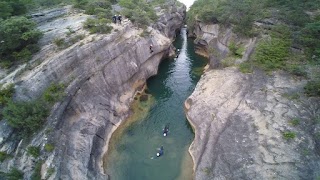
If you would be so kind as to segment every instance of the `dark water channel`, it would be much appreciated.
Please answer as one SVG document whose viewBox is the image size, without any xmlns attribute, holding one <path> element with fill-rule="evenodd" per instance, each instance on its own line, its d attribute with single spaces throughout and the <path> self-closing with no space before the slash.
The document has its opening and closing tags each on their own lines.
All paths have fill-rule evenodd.
<svg viewBox="0 0 320 180">
<path fill-rule="evenodd" d="M 132 108 L 135 113 L 129 119 L 126 123 L 116 130 L 110 141 L 108 154 L 105 161 L 105 167 L 107 172 L 112 180 L 162 180 L 185 179 L 192 179 L 192 173 L 193 163 L 188 151 L 188 149 L 194 137 L 192 130 L 185 117 L 183 104 L 186 99 L 192 92 L 202 73 L 204 67 L 206 63 L 206 59 L 196 54 L 194 50 L 193 39 L 187 39 L 186 34 L 186 30 L 182 29 L 180 34 L 174 43 L 175 47 L 181 49 L 179 57 L 175 60 L 171 59 L 164 60 L 160 65 L 158 75 L 149 79 L 147 83 L 148 91 L 148 99 L 140 103 L 139 99 L 135 100 Z M 170 123 L 168 137 L 163 136 L 162 131 L 166 123 Z M 156 157 L 157 150 L 160 146 L 164 146 L 164 154 L 160 157 Z"/>
</svg>

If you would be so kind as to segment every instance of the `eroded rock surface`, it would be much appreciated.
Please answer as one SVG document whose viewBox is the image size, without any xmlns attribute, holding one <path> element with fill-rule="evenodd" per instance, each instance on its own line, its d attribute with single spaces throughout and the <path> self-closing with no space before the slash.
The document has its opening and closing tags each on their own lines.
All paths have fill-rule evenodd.
<svg viewBox="0 0 320 180">
<path fill-rule="evenodd" d="M 141 89 L 147 78 L 156 74 L 160 61 L 167 56 L 176 30 L 182 26 L 186 7 L 173 5 L 162 13 L 157 24 L 164 24 L 164 27 L 156 25 L 145 30 L 151 35 L 141 37 L 143 30 L 136 27 L 125 18 L 122 25 L 112 25 L 115 30 L 106 35 L 88 35 L 89 33 L 82 29 L 82 23 L 88 16 L 81 14 L 73 13 L 68 17 L 62 17 L 49 21 L 47 25 L 44 20 L 38 21 L 42 23 L 40 28 L 45 30 L 44 38 L 41 42 L 43 46 L 42 50 L 34 58 L 34 68 L 24 69 L 25 71 L 19 73 L 15 72 L 4 78 L 1 82 L 16 82 L 16 99 L 23 100 L 36 99 L 52 83 L 63 83 L 67 85 L 65 98 L 54 106 L 48 119 L 46 129 L 37 134 L 31 141 L 32 145 L 41 147 L 41 153 L 45 143 L 55 144 L 54 152 L 43 155 L 42 178 L 46 176 L 48 168 L 54 168 L 54 172 L 50 179 L 108 179 L 108 175 L 103 173 L 102 158 L 107 149 L 108 142 L 112 133 L 117 127 L 129 114 L 129 106 L 137 90 Z M 8 162 L 8 167 L 13 165 L 26 172 L 25 177 L 28 179 L 33 171 L 34 161 L 32 157 L 26 155 L 25 151 L 18 147 L 18 151 L 22 151 L 23 156 L 17 156 Z M 51 42 L 55 38 L 69 38 L 64 34 L 71 28 L 77 32 L 73 36 L 85 32 L 85 38 L 64 49 L 58 48 Z M 59 28 L 51 29 L 53 25 L 58 24 L 64 22 Z M 153 44 L 153 54 L 149 49 L 149 44 Z M 69 25 L 75 18 L 77 21 Z M 58 12 L 64 13 L 65 9 Z"/>
<path fill-rule="evenodd" d="M 194 92 L 186 101 L 187 117 L 195 129 L 195 140 L 190 148 L 195 164 L 195 179 L 310 179 L 314 179 L 319 176 L 320 164 L 319 152 L 316 143 L 315 120 L 319 114 L 320 106 L 319 99 L 307 99 L 300 101 L 287 99 L 285 95 L 302 88 L 304 83 L 281 73 L 276 73 L 269 77 L 260 72 L 247 75 L 241 73 L 235 68 L 226 68 L 228 69 L 209 71 L 203 75 Z M 297 136 L 291 139 L 284 139 L 284 133 L 291 131 Z M 299 119 L 299 125 L 292 125 L 292 119 Z"/>
</svg>

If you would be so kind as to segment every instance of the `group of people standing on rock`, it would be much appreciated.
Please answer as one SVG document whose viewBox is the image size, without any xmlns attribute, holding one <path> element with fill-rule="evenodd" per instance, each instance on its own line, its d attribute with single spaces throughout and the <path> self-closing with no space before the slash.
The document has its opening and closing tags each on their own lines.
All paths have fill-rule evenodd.
<svg viewBox="0 0 320 180">
<path fill-rule="evenodd" d="M 119 14 L 120 15 L 115 15 L 112 17 L 113 23 L 117 24 L 117 21 L 120 25 L 121 24 L 122 18 L 123 17 Z"/>
</svg>

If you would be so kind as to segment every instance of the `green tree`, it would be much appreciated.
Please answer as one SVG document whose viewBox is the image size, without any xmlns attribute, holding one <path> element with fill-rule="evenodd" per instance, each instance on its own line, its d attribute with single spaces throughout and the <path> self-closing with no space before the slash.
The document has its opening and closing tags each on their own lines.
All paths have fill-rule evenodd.
<svg viewBox="0 0 320 180">
<path fill-rule="evenodd" d="M 30 135 L 38 130 L 43 124 L 44 123 L 49 112 L 47 106 L 43 103 L 41 101 L 21 102 L 17 102 L 9 101 L 8 105 L 3 109 L 3 114 L 4 118 L 8 121 L 8 124 L 14 128 L 20 130 L 18 131 L 20 135 Z"/>
<path fill-rule="evenodd" d="M 24 17 L 18 16 L 16 17 L 12 17 L 8 19 L 1 21 L 0 19 L 0 57 L 1 59 L 5 57 L 14 60 L 20 60 L 17 58 L 24 58 L 24 56 L 31 56 L 32 51 L 38 48 L 34 48 L 34 46 L 40 38 L 42 34 L 39 30 L 36 30 L 36 24 L 32 21 Z"/>
<path fill-rule="evenodd" d="M 5 18 L 10 17 L 13 11 L 13 9 L 9 3 L 4 1 L 0 1 L 0 5 L 1 9 L 0 14 L 0 20 L 1 18 L 3 19 L 7 19 Z"/>
</svg>

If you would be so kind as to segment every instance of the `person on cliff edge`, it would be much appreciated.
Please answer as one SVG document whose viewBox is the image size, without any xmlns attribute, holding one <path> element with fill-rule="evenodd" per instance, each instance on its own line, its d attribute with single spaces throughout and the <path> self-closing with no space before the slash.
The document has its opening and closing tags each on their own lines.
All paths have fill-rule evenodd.
<svg viewBox="0 0 320 180">
<path fill-rule="evenodd" d="M 119 13 L 118 18 L 119 25 L 120 23 L 121 25 L 122 17 Z"/>
<path fill-rule="evenodd" d="M 113 23 L 117 24 L 116 23 L 117 19 L 117 15 L 115 15 L 112 17 Z"/>
<path fill-rule="evenodd" d="M 153 46 L 154 45 L 150 44 L 149 49 L 150 49 L 150 53 L 153 53 Z"/>
</svg>

